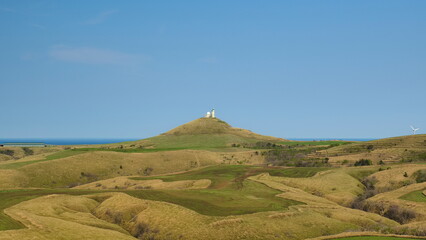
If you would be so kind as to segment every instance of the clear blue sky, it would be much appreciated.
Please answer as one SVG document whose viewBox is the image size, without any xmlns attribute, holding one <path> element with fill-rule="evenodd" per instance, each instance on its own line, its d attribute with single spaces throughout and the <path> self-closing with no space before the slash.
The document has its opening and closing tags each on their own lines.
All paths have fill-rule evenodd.
<svg viewBox="0 0 426 240">
<path fill-rule="evenodd" d="M 422 128 L 419 133 L 426 131 L 426 0 L 307 1 L 225 1 L 30 1 L 0 0 L 0 138 L 103 138 L 143 138 L 156 135 L 201 116 L 215 106 L 218 117 L 237 127 L 245 128 L 263 134 L 287 138 L 346 138 L 376 138 L 410 134 L 409 124 Z"/>
</svg>

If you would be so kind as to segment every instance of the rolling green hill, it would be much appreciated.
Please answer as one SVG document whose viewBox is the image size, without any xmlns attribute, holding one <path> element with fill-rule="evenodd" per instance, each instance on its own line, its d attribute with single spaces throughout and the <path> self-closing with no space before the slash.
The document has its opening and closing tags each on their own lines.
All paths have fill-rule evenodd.
<svg viewBox="0 0 426 240">
<path fill-rule="evenodd" d="M 248 130 L 232 127 L 227 123 L 217 118 L 200 118 L 179 126 L 167 132 L 160 135 L 142 140 L 120 144 L 125 148 L 137 147 L 142 148 L 154 148 L 158 149 L 171 148 L 177 149 L 179 148 L 186 149 L 190 148 L 193 149 L 224 148 L 229 147 L 233 144 L 252 143 L 261 141 L 276 142 L 283 142 L 288 140 L 280 138 L 266 136 L 254 133 Z"/>
</svg>

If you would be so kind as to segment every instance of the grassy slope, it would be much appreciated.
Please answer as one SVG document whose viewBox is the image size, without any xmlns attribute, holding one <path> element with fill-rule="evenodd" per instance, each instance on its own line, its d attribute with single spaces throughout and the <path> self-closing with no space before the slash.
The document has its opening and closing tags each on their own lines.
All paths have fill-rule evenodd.
<svg viewBox="0 0 426 240">
<path fill-rule="evenodd" d="M 315 173 L 326 169 L 319 168 L 285 169 L 269 168 L 269 169 L 250 166 L 220 166 L 210 167 L 186 173 L 164 176 L 139 178 L 142 179 L 161 179 L 169 181 L 202 179 L 209 178 L 213 181 L 212 189 L 202 190 L 165 190 L 161 191 L 151 190 L 131 190 L 127 191 L 123 190 L 117 190 L 138 198 L 169 202 L 180 205 L 206 215 L 217 216 L 223 216 L 243 214 L 266 211 L 277 211 L 287 209 L 290 205 L 301 204 L 301 202 L 275 197 L 280 191 L 272 189 L 262 184 L 246 180 L 246 177 L 263 172 L 269 172 L 270 174 L 282 176 L 305 177 L 311 176 Z M 77 195 L 86 194 L 94 192 L 106 192 L 101 190 L 50 189 L 31 189 L 27 190 L 8 190 L 0 191 L 0 211 L 17 203 L 37 197 L 50 194 L 66 194 Z M 0 216 L 0 230 L 14 229 L 22 227 L 20 223 L 13 220 L 2 213 Z"/>
<path fill-rule="evenodd" d="M 400 197 L 400 199 L 405 200 L 417 202 L 426 202 L 426 197 L 423 192 L 425 190 L 417 190 L 419 191 L 414 191 L 406 194 Z"/>
<path fill-rule="evenodd" d="M 398 237 L 380 236 L 356 236 L 352 237 L 336 238 L 334 238 L 332 239 L 339 240 L 417 240 L 420 238 L 416 238 Z"/>
<path fill-rule="evenodd" d="M 59 194 L 80 195 L 94 193 L 100 191 L 88 190 L 84 190 L 62 189 L 20 189 L 16 190 L 4 190 L 0 191 L 0 231 L 5 230 L 18 229 L 23 228 L 22 223 L 16 221 L 5 214 L 3 210 L 7 208 L 17 204 L 23 201 L 25 201 L 42 196 L 52 194 Z"/>
<path fill-rule="evenodd" d="M 76 150 L 63 150 L 65 151 L 60 151 L 49 155 L 44 158 L 45 159 L 26 161 L 21 161 L 10 163 L 8 163 L 0 165 L 0 169 L 15 169 L 31 164 L 47 161 L 63 158 L 76 155 L 79 154 L 83 153 L 86 151 Z"/>
<path fill-rule="evenodd" d="M 231 144 L 251 143 L 259 141 L 284 142 L 284 139 L 272 137 L 256 134 L 247 130 L 234 128 L 225 122 L 219 119 L 214 119 L 200 118 L 177 127 L 165 133 L 158 136 L 142 140 L 120 144 L 126 147 L 133 145 L 137 147 L 151 147 L 159 149 L 168 148 L 198 148 L 196 149 L 204 148 L 223 148 L 230 147 Z"/>
<path fill-rule="evenodd" d="M 96 200 L 81 196 L 63 195 L 59 194 L 41 197 L 22 202 L 7 209 L 5 212 L 24 224 L 28 228 L 16 230 L 0 231 L 0 239 L 61 239 L 74 240 L 82 239 L 101 240 L 105 239 L 126 240 L 135 239 L 127 232 L 117 225 L 102 220 L 97 218 L 91 213 L 99 204 Z"/>
<path fill-rule="evenodd" d="M 171 190 L 153 191 L 137 192 L 138 195 L 130 194 L 133 196 L 141 197 L 153 200 L 159 200 L 178 204 L 206 215 L 218 216 L 244 214 L 262 211 L 270 211 L 286 209 L 289 205 L 301 204 L 300 202 L 274 197 L 281 192 L 272 189 L 261 184 L 246 180 L 247 177 L 264 172 L 269 172 L 276 175 L 304 176 L 313 174 L 324 169 L 308 169 L 296 171 L 292 169 L 261 168 L 260 167 L 235 165 L 231 166 L 215 166 L 180 174 L 152 177 L 130 178 L 143 180 L 152 179 L 161 179 L 165 181 L 193 180 L 204 179 L 210 179 L 212 183 L 209 189 L 193 190 Z"/>
<path fill-rule="evenodd" d="M 392 222 L 374 215 L 350 209 L 346 211 L 334 203 L 322 203 L 316 198 L 302 192 L 300 194 L 300 199 L 311 198 L 312 205 L 296 205 L 285 211 L 264 212 L 235 216 L 222 217 L 201 215 L 195 212 L 179 206 L 162 202 L 137 199 L 121 193 L 97 194 L 85 197 L 60 195 L 48 196 L 27 201 L 8 209 L 7 213 L 19 219 L 23 219 L 30 228 L 25 230 L 0 232 L 0 239 L 5 236 L 13 236 L 5 239 L 26 239 L 32 236 L 39 236 L 45 239 L 55 239 L 53 234 L 59 234 L 64 239 L 101 239 L 101 234 L 107 229 L 123 233 L 119 229 L 107 224 L 105 221 L 117 224 L 139 239 L 209 239 L 260 239 L 303 239 L 334 234 L 355 229 L 360 229 L 366 224 L 370 226 L 395 226 Z M 110 233 L 110 237 L 105 239 L 119 239 Z M 86 230 L 90 229 L 90 233 Z"/>
<path fill-rule="evenodd" d="M 418 135 L 413 135 L 388 138 L 365 142 L 360 142 L 347 145 L 343 145 L 322 151 L 322 156 L 329 157 L 331 162 L 342 162 L 347 159 L 351 162 L 364 158 L 370 159 L 375 162 L 382 160 L 385 162 L 414 161 L 426 161 L 426 134 L 420 134 Z"/>
</svg>

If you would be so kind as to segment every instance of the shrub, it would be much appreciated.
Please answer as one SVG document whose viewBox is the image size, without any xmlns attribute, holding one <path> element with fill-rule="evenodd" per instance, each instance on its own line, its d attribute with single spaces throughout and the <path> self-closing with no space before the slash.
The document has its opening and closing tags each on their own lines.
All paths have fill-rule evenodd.
<svg viewBox="0 0 426 240">
<path fill-rule="evenodd" d="M 71 182 L 68 186 L 68 188 L 72 188 L 77 186 L 81 184 L 74 182 L 72 184 Z"/>
<path fill-rule="evenodd" d="M 14 155 L 14 151 L 9 149 L 5 149 L 7 150 L 0 150 L 0 154 L 4 154 L 9 156 L 13 156 Z"/>
<path fill-rule="evenodd" d="M 414 176 L 417 183 L 419 183 L 426 182 L 426 170 L 420 170 L 416 171 L 413 175 Z"/>
<path fill-rule="evenodd" d="M 416 213 L 415 212 L 411 210 L 403 209 L 396 205 L 391 205 L 383 215 L 384 216 L 391 219 L 403 224 L 407 223 L 408 222 L 412 219 L 416 217 Z"/>
<path fill-rule="evenodd" d="M 29 155 L 33 155 L 34 153 L 35 152 L 31 149 L 27 147 L 24 147 L 22 148 L 26 156 L 27 155 L 28 156 Z"/>
<path fill-rule="evenodd" d="M 144 169 L 143 174 L 146 176 L 148 176 L 152 173 L 153 169 L 154 168 L 148 167 Z"/>
<path fill-rule="evenodd" d="M 95 181 L 99 178 L 98 177 L 96 174 L 88 173 L 81 172 L 81 176 L 80 178 L 86 177 L 89 181 Z"/>
<path fill-rule="evenodd" d="M 156 239 L 155 236 L 155 235 L 160 231 L 151 227 L 147 224 L 145 223 L 139 222 L 135 224 L 131 231 L 131 234 L 135 237 L 139 239 L 147 239 L 152 240 Z"/>
<path fill-rule="evenodd" d="M 354 166 L 365 166 L 372 165 L 372 161 L 368 159 L 361 159 L 357 161 L 354 163 Z"/>
<path fill-rule="evenodd" d="M 398 205 L 391 205 L 387 209 L 383 203 L 379 203 L 368 201 L 354 201 L 351 207 L 354 208 L 369 212 L 375 213 L 393 220 L 402 224 L 408 223 L 410 221 L 416 217 L 417 215 L 414 211 L 407 209 L 400 208 Z"/>
</svg>

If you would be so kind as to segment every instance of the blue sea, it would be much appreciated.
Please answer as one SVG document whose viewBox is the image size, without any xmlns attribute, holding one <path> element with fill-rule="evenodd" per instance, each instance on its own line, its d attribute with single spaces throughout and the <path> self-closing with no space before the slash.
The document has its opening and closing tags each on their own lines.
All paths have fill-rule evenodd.
<svg viewBox="0 0 426 240">
<path fill-rule="evenodd" d="M 5 143 L 15 142 L 26 143 L 31 143 L 40 142 L 51 145 L 78 145 L 99 144 L 117 143 L 121 142 L 140 140 L 133 138 L 117 138 L 113 139 L 95 138 L 0 138 L 0 144 Z M 376 139 L 366 138 L 289 138 L 289 140 L 302 141 L 325 141 L 334 140 L 355 141 L 370 141 Z"/>
</svg>

